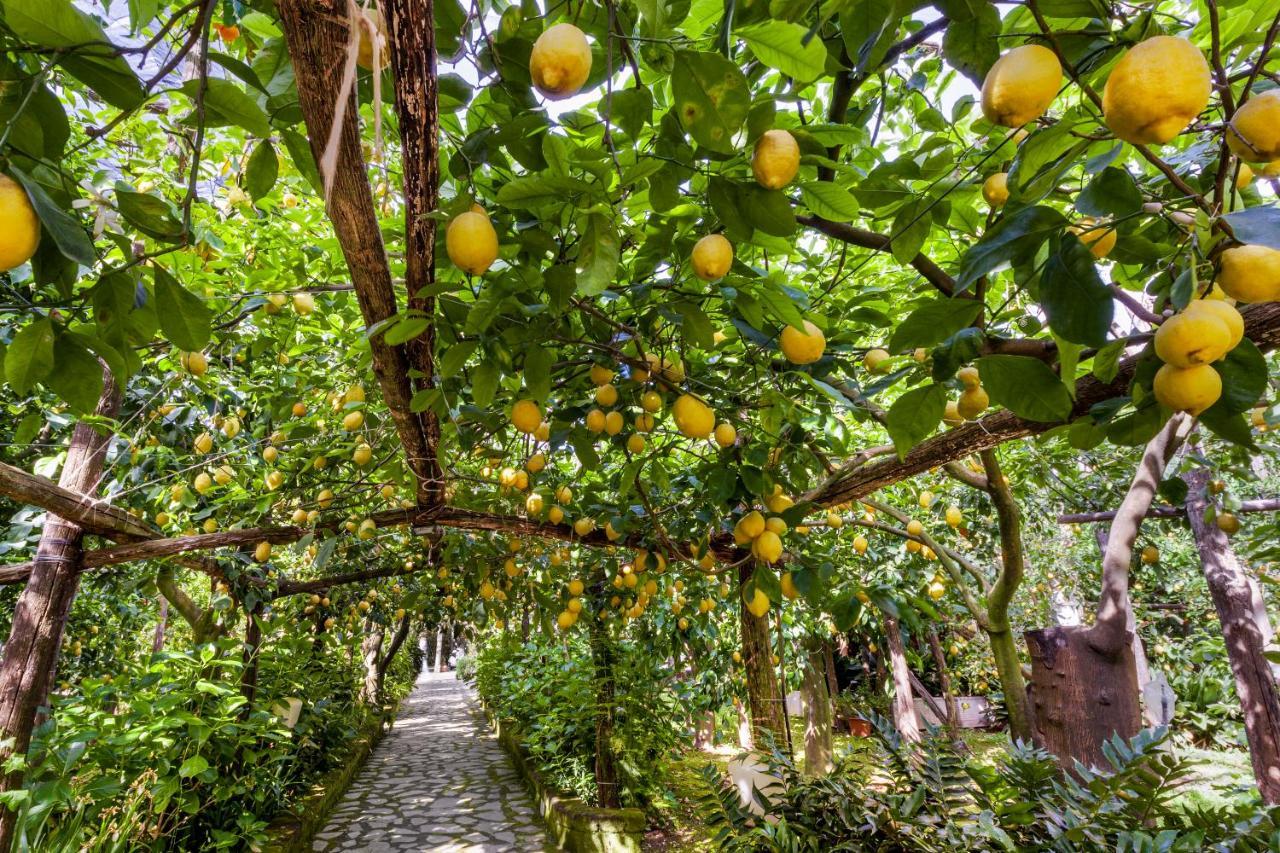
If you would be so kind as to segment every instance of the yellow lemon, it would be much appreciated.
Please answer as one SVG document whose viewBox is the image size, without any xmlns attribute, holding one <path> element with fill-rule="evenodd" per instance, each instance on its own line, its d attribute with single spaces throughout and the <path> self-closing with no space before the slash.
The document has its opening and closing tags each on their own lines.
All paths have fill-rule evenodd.
<svg viewBox="0 0 1280 853">
<path fill-rule="evenodd" d="M 752 159 L 752 169 L 757 183 L 769 189 L 778 189 L 789 184 L 798 172 L 800 155 L 798 144 L 793 136 L 785 130 L 774 129 L 765 132 L 756 142 Z"/>
<path fill-rule="evenodd" d="M 754 539 L 765 531 L 765 520 L 762 514 L 758 511 L 753 510 L 742 517 L 735 527 L 735 535 L 749 541 Z"/>
<path fill-rule="evenodd" d="M 364 413 L 360 410 L 354 410 L 345 415 L 342 422 L 343 428 L 347 431 L 356 431 L 363 425 L 364 419 Z"/>
<path fill-rule="evenodd" d="M 945 518 L 948 525 L 953 528 L 957 528 L 962 523 L 963 517 L 961 509 L 957 506 L 952 505 L 947 507 L 945 514 Z"/>
<path fill-rule="evenodd" d="M 451 219 L 446 231 L 446 250 L 451 262 L 467 273 L 475 275 L 483 274 L 498 256 L 498 237 L 487 215 L 467 211 Z"/>
<path fill-rule="evenodd" d="M 1239 311 L 1232 304 L 1221 300 L 1199 299 L 1191 302 L 1184 311 L 1184 315 L 1193 316 L 1200 314 L 1214 317 L 1221 321 L 1227 328 L 1229 335 L 1229 340 L 1226 348 L 1228 352 L 1237 346 L 1243 338 L 1244 332 L 1244 321 Z"/>
<path fill-rule="evenodd" d="M 752 596 L 748 598 L 744 590 L 743 596 L 744 602 L 748 611 L 757 618 L 763 618 L 769 609 L 770 602 L 767 596 L 763 591 L 756 587 Z"/>
<path fill-rule="evenodd" d="M 654 416 L 648 413 L 643 413 L 636 416 L 634 424 L 637 431 L 646 433 L 652 432 L 655 427 L 656 422 Z"/>
<path fill-rule="evenodd" d="M 205 494 L 212 488 L 213 482 L 209 474 L 201 472 L 194 478 L 193 487 L 198 494 Z"/>
<path fill-rule="evenodd" d="M 1163 144 L 1175 138 L 1207 106 L 1211 91 L 1210 69 L 1201 51 L 1185 38 L 1170 36 L 1155 36 L 1139 43 L 1125 53 L 1109 75 L 1103 91 L 1103 111 L 1106 124 L 1118 138 L 1136 144 Z"/>
<path fill-rule="evenodd" d="M 586 414 L 585 425 L 589 432 L 598 433 L 604 430 L 605 426 L 605 416 L 604 412 L 598 409 L 592 409 Z"/>
<path fill-rule="evenodd" d="M 534 43 L 530 56 L 529 69 L 534 84 L 541 93 L 552 99 L 563 99 L 576 94 L 587 80 L 591 69 L 592 59 L 590 47 L 584 34 L 578 27 L 568 23 L 559 23 L 545 30 Z"/>
<path fill-rule="evenodd" d="M 1257 302 L 1274 301 L 1280 299 L 1280 250 L 1260 245 L 1244 245 L 1224 251 L 1221 256 L 1217 283 L 1228 296 L 1241 302 Z"/>
<path fill-rule="evenodd" d="M 1238 167 L 1238 172 L 1235 185 L 1237 190 L 1244 190 L 1253 182 L 1255 175 L 1253 169 L 1246 163 L 1241 162 Z"/>
<path fill-rule="evenodd" d="M 597 388 L 594 395 L 596 403 L 604 407 L 610 407 L 616 404 L 618 399 L 618 393 L 616 387 L 611 384 L 605 384 Z"/>
<path fill-rule="evenodd" d="M 945 405 L 943 421 L 950 426 L 957 426 L 964 422 L 964 417 L 959 413 L 957 401 L 948 400 Z"/>
<path fill-rule="evenodd" d="M 189 353 L 183 352 L 180 358 L 180 363 L 183 369 L 192 375 L 198 377 L 203 376 L 207 371 L 208 362 L 206 356 L 200 352 L 191 352 Z"/>
<path fill-rule="evenodd" d="M 608 435 L 613 436 L 618 435 L 622 430 L 625 424 L 623 416 L 619 411 L 610 411 L 605 415 L 604 422 L 604 430 Z"/>
<path fill-rule="evenodd" d="M 798 597 L 799 592 L 795 586 L 791 572 L 784 572 L 781 577 L 780 583 L 782 595 L 790 600 L 794 600 Z"/>
<path fill-rule="evenodd" d="M 292 295 L 292 302 L 295 312 L 304 316 L 309 315 L 313 312 L 315 307 L 314 296 L 309 292 L 299 292 Z"/>
<path fill-rule="evenodd" d="M 783 549 L 781 539 L 778 534 L 766 529 L 752 542 L 752 553 L 759 559 L 770 564 L 775 563 L 781 556 Z"/>
<path fill-rule="evenodd" d="M 632 434 L 628 439 L 626 445 L 628 451 L 633 454 L 638 454 L 644 451 L 646 444 L 644 437 L 639 434 Z"/>
<path fill-rule="evenodd" d="M 532 493 L 526 499 L 525 505 L 527 513 L 534 516 L 540 515 L 544 506 L 544 500 L 540 494 Z"/>
<path fill-rule="evenodd" d="M 965 389 L 956 405 L 956 411 L 959 417 L 969 420 L 975 419 L 989 406 L 989 395 L 978 385 L 977 387 Z"/>
<path fill-rule="evenodd" d="M 1163 405 L 1176 411 L 1183 411 L 1197 415 L 1209 408 L 1219 399 L 1222 389 L 1221 377 L 1211 365 L 1201 365 L 1185 368 L 1179 368 L 1166 363 L 1157 372 L 1154 378 L 1153 389 L 1156 399 Z"/>
<path fill-rule="evenodd" d="M 581 595 L 585 588 L 583 581 L 576 579 L 571 579 L 567 586 L 568 591 L 570 596 L 575 598 Z"/>
<path fill-rule="evenodd" d="M 378 70 L 384 68 L 389 61 L 385 20 L 375 8 L 361 11 L 366 20 L 359 26 L 359 44 L 356 64 L 367 70 L 373 70 L 375 58 L 374 46 L 377 45 L 377 54 Z"/>
<path fill-rule="evenodd" d="M 641 398 L 641 405 L 645 412 L 649 413 L 653 413 L 661 410 L 663 403 L 662 397 L 658 392 L 650 390 L 644 393 Z"/>
<path fill-rule="evenodd" d="M 369 463 L 372 458 L 372 448 L 367 444 L 361 443 L 353 450 L 352 459 L 353 463 L 359 466 L 363 466 Z"/>
<path fill-rule="evenodd" d="M 867 551 L 869 544 L 867 539 L 863 535 L 857 535 L 854 539 L 852 544 L 856 552 L 863 555 Z"/>
<path fill-rule="evenodd" d="M 202 432 L 195 440 L 193 444 L 196 451 L 202 454 L 209 453 L 213 445 L 213 440 L 211 435 L 207 432 Z"/>
<path fill-rule="evenodd" d="M 673 418 L 678 429 L 686 437 L 698 439 L 705 438 L 710 435 L 715 425 L 714 412 L 701 400 L 690 394 L 682 394 L 675 402 L 672 409 Z"/>
<path fill-rule="evenodd" d="M 983 198 L 993 207 L 1002 207 L 1007 201 L 1009 197 L 1009 192 L 1007 184 L 1007 173 L 1000 172 L 991 175 L 985 181 L 982 188 Z"/>
<path fill-rule="evenodd" d="M 737 435 L 735 427 L 731 424 L 727 422 L 721 422 L 715 427 L 714 434 L 714 438 L 717 444 L 722 448 L 727 448 L 735 444 Z"/>
<path fill-rule="evenodd" d="M 1018 127 L 1036 119 L 1045 112 L 1056 96 L 1061 83 L 1061 65 L 1052 50 L 1039 45 L 1023 45 L 1002 55 L 992 66 L 984 80 L 981 92 L 981 103 L 984 116 L 994 124 L 1010 127 Z"/>
<path fill-rule="evenodd" d="M 546 464 L 546 458 L 544 454 L 540 453 L 534 453 L 526 462 L 525 467 L 528 472 L 536 474 L 543 470 Z"/>
<path fill-rule="evenodd" d="M 884 349 L 876 348 L 868 351 L 864 357 L 863 362 L 864 367 L 870 372 L 874 374 L 881 374 L 889 372 L 891 368 L 889 362 L 891 358 L 890 354 Z"/>
<path fill-rule="evenodd" d="M 957 380 L 966 388 L 977 388 L 980 384 L 980 374 L 977 367 L 973 366 L 966 366 L 958 370 L 955 375 Z"/>
<path fill-rule="evenodd" d="M 259 562 L 265 562 L 270 559 L 272 551 L 272 547 L 271 542 L 263 541 L 256 544 L 254 554 L 255 560 Z"/>
<path fill-rule="evenodd" d="M 1069 229 L 1075 234 L 1081 242 L 1088 246 L 1093 256 L 1100 259 L 1106 257 L 1115 247 L 1118 237 L 1117 231 L 1087 216 Z"/>
<path fill-rule="evenodd" d="M 711 234 L 701 238 L 695 245 L 691 254 L 691 264 L 696 275 L 703 280 L 712 281 L 723 277 L 730 269 L 733 259 L 733 247 L 729 240 L 719 234 Z"/>
<path fill-rule="evenodd" d="M 597 386 L 602 386 L 610 383 L 615 375 L 613 371 L 601 365 L 593 364 L 590 369 L 589 373 L 590 381 Z"/>
<path fill-rule="evenodd" d="M 583 517 L 578 519 L 573 523 L 573 527 L 576 533 L 580 536 L 587 536 L 595 527 L 594 519 L 587 517 Z"/>
<path fill-rule="evenodd" d="M 562 522 L 564 518 L 563 509 L 559 506 L 552 506 L 548 512 L 548 520 L 553 524 L 558 524 Z"/>
<path fill-rule="evenodd" d="M 6 175 L 0 175 L 0 271 L 11 270 L 27 262 L 35 253 L 40 241 L 40 224 L 25 190 L 15 181 Z"/>
<path fill-rule="evenodd" d="M 1141 563 L 1149 565 L 1155 564 L 1159 559 L 1159 551 L 1157 547 L 1153 545 L 1146 545 L 1141 552 Z"/>
<path fill-rule="evenodd" d="M 787 530 L 786 522 L 782 518 L 776 517 L 771 517 L 766 519 L 765 526 L 766 531 L 771 532 L 781 537 Z"/>
<path fill-rule="evenodd" d="M 1240 530 L 1240 523 L 1238 518 L 1234 513 L 1228 512 L 1222 512 L 1217 514 L 1215 523 L 1220 529 L 1230 537 Z"/>
<path fill-rule="evenodd" d="M 567 486 L 561 486 L 556 491 L 555 495 L 557 502 L 563 505 L 569 504 L 573 498 L 573 493 L 571 488 Z"/>
<path fill-rule="evenodd" d="M 1280 159 L 1280 89 L 1272 89 L 1252 97 L 1236 110 L 1226 131 L 1226 140 L 1231 151 L 1241 159 L 1253 162 L 1268 162 Z"/>
<path fill-rule="evenodd" d="M 1202 309 L 1176 315 L 1165 320 L 1154 334 L 1154 346 L 1157 356 L 1167 364 L 1184 368 L 1216 361 L 1224 356 L 1230 347 L 1231 333 L 1226 324 L 1217 317 Z"/>
<path fill-rule="evenodd" d="M 533 400 L 519 400 L 514 404 L 511 412 L 510 421 L 519 431 L 528 434 L 534 433 L 542 422 L 543 416 L 542 411 Z"/>
<path fill-rule="evenodd" d="M 810 364 L 820 359 L 825 349 L 825 337 L 820 328 L 810 321 L 805 320 L 803 330 L 790 325 L 784 328 L 780 336 L 780 347 L 785 357 L 793 364 Z"/>
</svg>

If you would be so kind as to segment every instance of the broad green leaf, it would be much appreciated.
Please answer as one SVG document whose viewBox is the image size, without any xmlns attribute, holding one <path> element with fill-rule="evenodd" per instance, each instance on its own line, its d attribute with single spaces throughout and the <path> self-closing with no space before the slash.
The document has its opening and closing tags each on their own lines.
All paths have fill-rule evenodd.
<svg viewBox="0 0 1280 853">
<path fill-rule="evenodd" d="M 178 771 L 178 775 L 183 778 L 189 778 L 201 774 L 210 767 L 208 761 L 200 755 L 196 755 L 188 758 L 181 764 Z"/>
<path fill-rule="evenodd" d="M 207 127 L 238 126 L 259 137 L 268 137 L 272 133 L 268 116 L 246 92 L 230 80 L 209 77 L 203 99 L 204 120 Z M 199 110 L 196 104 L 200 97 L 201 83 L 200 79 L 191 79 L 182 84 L 181 91 L 193 100 L 193 111 L 184 120 L 193 124 Z"/>
<path fill-rule="evenodd" d="M 1098 274 L 1094 257 L 1088 248 L 1072 234 L 1065 234 L 1057 242 L 1057 250 L 1050 252 L 1039 281 L 1039 301 L 1055 334 L 1068 341 L 1094 347 L 1105 346 L 1114 314 L 1114 299 Z"/>
<path fill-rule="evenodd" d="M 773 20 L 737 30 L 737 34 L 745 39 L 754 54 L 765 64 L 803 83 L 811 82 L 819 77 L 824 71 L 827 55 L 823 42 L 818 36 L 811 37 L 806 27 L 796 23 L 781 22 Z"/>
<path fill-rule="evenodd" d="M 895 329 L 888 346 L 890 353 L 899 354 L 918 347 L 931 347 L 944 341 L 960 330 L 972 324 L 982 310 L 982 302 L 973 299 L 939 298 L 914 309 Z"/>
<path fill-rule="evenodd" d="M 1253 407 L 1267 390 L 1268 378 L 1266 360 L 1258 348 L 1247 336 L 1224 358 L 1212 365 L 1222 378 L 1222 395 L 1212 408 L 1226 414 L 1242 413 Z"/>
<path fill-rule="evenodd" d="M 959 19 L 953 17 L 947 25 L 943 38 L 943 54 L 948 63 L 957 69 L 976 85 L 980 86 L 992 64 L 1000 57 L 1000 47 L 998 39 L 1001 29 L 1000 15 L 994 4 L 984 2 L 979 5 L 977 14 Z"/>
<path fill-rule="evenodd" d="M 1248 244 L 1259 244 L 1280 250 L 1280 207 L 1273 205 L 1249 207 L 1222 217 L 1231 225 L 1236 240 Z"/>
<path fill-rule="evenodd" d="M 497 200 L 502 206 L 528 209 L 535 208 L 544 204 L 563 202 L 567 197 L 590 191 L 590 185 L 579 179 L 567 176 L 545 175 L 528 175 L 514 178 L 503 185 L 497 195 Z"/>
<path fill-rule="evenodd" d="M 618 235 L 606 216 L 602 214 L 590 214 L 577 260 L 577 288 L 579 293 L 589 296 L 596 296 L 612 285 L 617 271 L 621 248 Z"/>
<path fill-rule="evenodd" d="M 904 458 L 907 452 L 914 446 L 934 432 L 943 416 L 947 398 L 945 387 L 938 383 L 909 390 L 898 397 L 887 413 L 887 429 L 900 458 Z"/>
<path fill-rule="evenodd" d="M 458 374 L 478 345 L 478 341 L 468 340 L 458 342 L 448 347 L 439 362 L 438 373 L 443 378 L 450 378 Z"/>
<path fill-rule="evenodd" d="M 115 189 L 116 202 L 121 215 L 140 232 L 154 239 L 166 242 L 175 242 L 181 239 L 184 233 L 183 222 L 172 204 L 158 195 L 133 191 L 124 182 L 118 182 Z"/>
<path fill-rule="evenodd" d="M 857 201 L 849 191 L 831 182 L 819 181 L 801 183 L 799 187 L 804 204 L 816 215 L 824 219 L 839 222 L 850 222 L 860 217 L 860 208 Z"/>
<path fill-rule="evenodd" d="M 63 256 L 83 266 L 93 266 L 96 260 L 93 243 L 77 220 L 54 202 L 38 182 L 21 170 L 11 164 L 8 172 L 24 187 L 41 223 Z"/>
<path fill-rule="evenodd" d="M 957 283 L 962 289 L 966 289 L 981 277 L 1008 263 L 1015 263 L 1030 258 L 1050 235 L 1063 229 L 1068 221 L 1053 208 L 1038 206 L 1021 209 L 1004 217 L 966 252 L 961 262 Z"/>
<path fill-rule="evenodd" d="M 52 390 L 69 403 L 74 410 L 83 413 L 91 413 L 95 410 L 103 389 L 104 379 L 102 368 L 97 359 L 70 335 L 59 335 L 54 347 L 55 359 L 54 367 L 44 381 Z"/>
<path fill-rule="evenodd" d="M 275 149 L 268 140 L 264 139 L 258 143 L 250 157 L 245 170 L 245 189 L 256 202 L 269 193 L 276 183 L 279 165 Z"/>
<path fill-rule="evenodd" d="M 933 203 L 929 197 L 921 197 L 903 205 L 895 216 L 891 231 L 891 252 L 899 263 L 906 265 L 918 254 L 928 236 L 932 221 L 930 213 Z"/>
<path fill-rule="evenodd" d="M 552 378 L 551 373 L 555 358 L 554 352 L 551 348 L 533 344 L 525 354 L 523 376 L 525 386 L 531 396 L 537 400 L 544 402 L 549 398 Z"/>
<path fill-rule="evenodd" d="M 323 183 L 306 137 L 294 130 L 283 130 L 281 134 L 294 165 L 317 193 L 323 193 Z"/>
<path fill-rule="evenodd" d="M 1092 179 L 1085 189 L 1076 196 L 1075 203 L 1076 209 L 1084 214 L 1096 217 L 1112 216 L 1121 217 L 1133 214 L 1140 210 L 1143 202 L 1142 196 L 1135 183 L 1133 178 L 1126 170 L 1109 166 Z"/>
<path fill-rule="evenodd" d="M 735 153 L 735 137 L 743 125 L 750 107 L 750 95 L 747 80 L 738 66 L 716 53 L 681 50 L 676 52 L 674 70 L 672 76 L 673 106 L 682 124 L 697 143 L 711 150 L 726 154 Z"/>
<path fill-rule="evenodd" d="M 162 332 L 175 346 L 187 351 L 199 351 L 209 342 L 211 334 L 212 314 L 204 301 L 186 289 L 163 267 L 157 264 L 153 268 L 154 287 L 156 300 L 156 308 Z"/>
<path fill-rule="evenodd" d="M 426 317 L 405 314 L 398 317 L 385 331 L 383 335 L 385 343 L 391 346 L 398 346 L 425 333 L 431 327 L 431 320 Z"/>
<path fill-rule="evenodd" d="M 682 316 L 681 329 L 687 341 L 692 345 L 706 349 L 712 349 L 715 344 L 714 337 L 715 329 L 711 321 L 700 307 L 691 302 L 681 302 L 674 307 Z"/>
<path fill-rule="evenodd" d="M 977 363 L 983 387 L 993 402 L 1002 406 L 1021 418 L 1039 422 L 1053 422 L 1065 420 L 1071 411 L 1071 399 L 1059 378 L 1044 362 L 1028 356 L 994 355 L 980 358 Z"/>
<path fill-rule="evenodd" d="M 471 373 L 471 384 L 472 398 L 476 405 L 486 409 L 492 402 L 498 386 L 499 372 L 496 366 L 488 360 L 479 364 Z"/>
<path fill-rule="evenodd" d="M 26 395 L 36 383 L 48 376 L 54 365 L 54 333 L 52 322 L 47 318 L 41 318 L 25 326 L 15 334 L 5 353 L 4 364 L 6 379 L 15 392 L 20 395 Z"/>
</svg>

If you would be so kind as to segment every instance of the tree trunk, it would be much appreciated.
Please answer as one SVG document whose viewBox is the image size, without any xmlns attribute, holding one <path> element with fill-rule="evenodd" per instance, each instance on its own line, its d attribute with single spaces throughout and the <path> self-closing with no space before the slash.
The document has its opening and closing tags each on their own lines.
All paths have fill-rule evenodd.
<svg viewBox="0 0 1280 853">
<path fill-rule="evenodd" d="M 829 638 L 823 641 L 823 654 L 828 693 L 832 700 L 833 708 L 840 691 L 836 669 L 833 647 L 834 645 Z"/>
<path fill-rule="evenodd" d="M 437 638 L 435 669 L 436 673 L 443 673 L 447 671 L 452 650 L 453 628 L 452 624 L 442 623 L 438 631 Z"/>
<path fill-rule="evenodd" d="M 382 702 L 384 698 L 384 687 L 386 674 L 397 653 L 398 653 L 408 634 L 411 617 L 407 612 L 402 618 L 393 635 L 391 643 L 379 662 L 377 666 L 375 692 L 378 702 Z"/>
<path fill-rule="evenodd" d="M 894 688 L 892 711 L 895 726 L 904 741 L 920 741 L 921 735 L 914 707 L 913 694 L 910 681 L 910 673 L 898 621 L 885 613 L 883 625 Z"/>
<path fill-rule="evenodd" d="M 740 749 L 748 750 L 754 748 L 754 742 L 751 718 L 746 707 L 739 698 L 734 697 L 734 707 L 737 718 L 737 738 Z"/>
<path fill-rule="evenodd" d="M 780 749 L 786 749 L 787 739 L 778 682 L 772 663 L 772 650 L 770 646 L 768 612 L 762 617 L 756 617 L 749 612 L 739 593 L 740 624 L 743 661 L 754 746 L 758 749 L 765 749 L 770 740 Z M 740 591 L 753 574 L 751 562 L 747 561 L 739 570 Z"/>
<path fill-rule="evenodd" d="M 1124 603 L 1126 629 L 1130 635 L 1138 688 L 1140 693 L 1151 679 L 1149 662 L 1145 652 L 1145 647 L 1137 628 L 1136 619 L 1131 599 L 1127 597 Z M 1104 527 L 1098 526 L 1095 531 L 1095 536 L 1101 554 L 1105 557 L 1109 531 Z M 1144 716 L 1149 726 L 1157 726 L 1161 724 L 1157 710 L 1153 708 L 1144 708 Z"/>
<path fill-rule="evenodd" d="M 153 653 L 158 653 L 163 650 L 166 638 L 169 608 L 169 603 L 167 598 L 161 595 L 159 598 L 159 607 L 158 618 L 153 640 Z"/>
<path fill-rule="evenodd" d="M 833 714 L 831 698 L 827 689 L 823 647 L 811 649 L 804 661 L 801 694 L 805 721 L 804 744 L 804 771 L 806 775 L 819 776 L 828 774 L 833 766 Z"/>
<path fill-rule="evenodd" d="M 1280 802 L 1280 695 L 1269 664 L 1264 655 L 1266 641 L 1255 617 L 1253 591 L 1226 534 L 1205 518 L 1209 472 L 1199 468 L 1186 477 L 1189 489 L 1186 501 L 1187 513 L 1201 558 L 1203 570 L 1220 622 L 1242 712 L 1255 778 L 1264 802 L 1271 805 Z"/>
<path fill-rule="evenodd" d="M 931 627 L 927 633 L 928 644 L 936 667 L 938 671 L 939 683 L 946 709 L 945 723 L 949 736 L 953 742 L 958 744 L 963 742 L 960 736 L 960 730 L 959 707 L 952 689 L 950 674 L 943 648 L 936 630 Z"/>
<path fill-rule="evenodd" d="M 241 693 L 246 701 L 241 710 L 241 719 L 247 719 L 251 713 L 256 695 L 260 653 L 262 639 L 261 624 L 256 609 L 246 608 L 246 629 L 244 646 L 242 655 Z"/>
<path fill-rule="evenodd" d="M 621 804 L 619 792 L 617 762 L 612 743 L 614 724 L 615 686 L 613 668 L 613 652 L 607 633 L 607 629 L 600 619 L 590 619 L 590 642 L 595 674 L 595 739 L 594 774 L 598 805 L 603 808 L 620 808 Z"/>
<path fill-rule="evenodd" d="M 384 627 L 377 625 L 371 630 L 367 623 L 366 628 L 367 632 L 361 643 L 361 647 L 364 675 L 360 695 L 361 702 L 372 707 L 377 704 L 379 695 L 379 664 L 381 657 L 381 650 L 385 635 Z"/>
<path fill-rule="evenodd" d="M 31 574 L 15 605 L 10 636 L 0 657 L 0 731 L 5 745 L 0 748 L 0 761 L 26 754 L 38 708 L 47 701 L 49 672 L 54 668 L 70 608 L 77 592 L 81 553 L 82 528 L 57 516 L 46 514 Z M 58 485 L 78 493 L 96 494 L 110 435 L 100 433 L 86 423 L 79 423 L 74 429 Z M 94 414 L 107 419 L 114 417 L 120 401 L 120 391 L 110 372 L 103 368 L 104 388 Z M 17 813 L 5 808 L 0 810 L 0 850 L 8 850 L 12 844 Z M 23 773 L 16 769 L 0 778 L 0 791 L 14 791 L 22 785 Z"/>
</svg>

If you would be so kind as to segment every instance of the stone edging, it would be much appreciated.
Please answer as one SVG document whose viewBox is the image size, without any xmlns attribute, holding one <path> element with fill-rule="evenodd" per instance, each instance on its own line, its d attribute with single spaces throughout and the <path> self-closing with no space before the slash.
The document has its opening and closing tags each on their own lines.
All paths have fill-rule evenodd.
<svg viewBox="0 0 1280 853">
<path fill-rule="evenodd" d="M 365 764 L 372 750 L 394 723 L 399 703 L 395 707 L 382 709 L 371 717 L 351 742 L 351 747 L 340 764 L 321 777 L 290 811 L 279 814 L 267 828 L 268 840 L 262 849 L 263 853 L 303 853 L 312 849 L 314 837 L 324 826 L 333 810 L 352 783 L 355 776 Z"/>
<path fill-rule="evenodd" d="M 567 797 L 549 788 L 541 778 L 523 745 L 522 739 L 514 722 L 509 720 L 499 720 L 481 699 L 481 705 L 500 743 L 510 756 L 515 767 L 533 793 L 545 822 L 548 837 L 558 849 L 575 853 L 639 853 L 646 824 L 645 812 L 637 808 L 607 809 L 592 807 L 577 797 Z"/>
</svg>

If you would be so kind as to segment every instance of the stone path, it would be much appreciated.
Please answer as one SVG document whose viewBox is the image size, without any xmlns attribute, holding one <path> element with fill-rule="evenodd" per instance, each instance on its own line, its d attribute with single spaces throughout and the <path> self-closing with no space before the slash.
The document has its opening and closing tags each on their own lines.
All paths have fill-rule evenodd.
<svg viewBox="0 0 1280 853">
<path fill-rule="evenodd" d="M 369 851 L 373 853 L 397 853 L 401 851 L 438 851 L 442 853 L 497 853 L 501 851 L 543 851 L 550 850 L 530 794 L 488 726 L 471 689 L 451 673 L 423 673 L 402 707 L 394 727 L 379 743 L 314 843 L 314 851 Z"/>
</svg>

